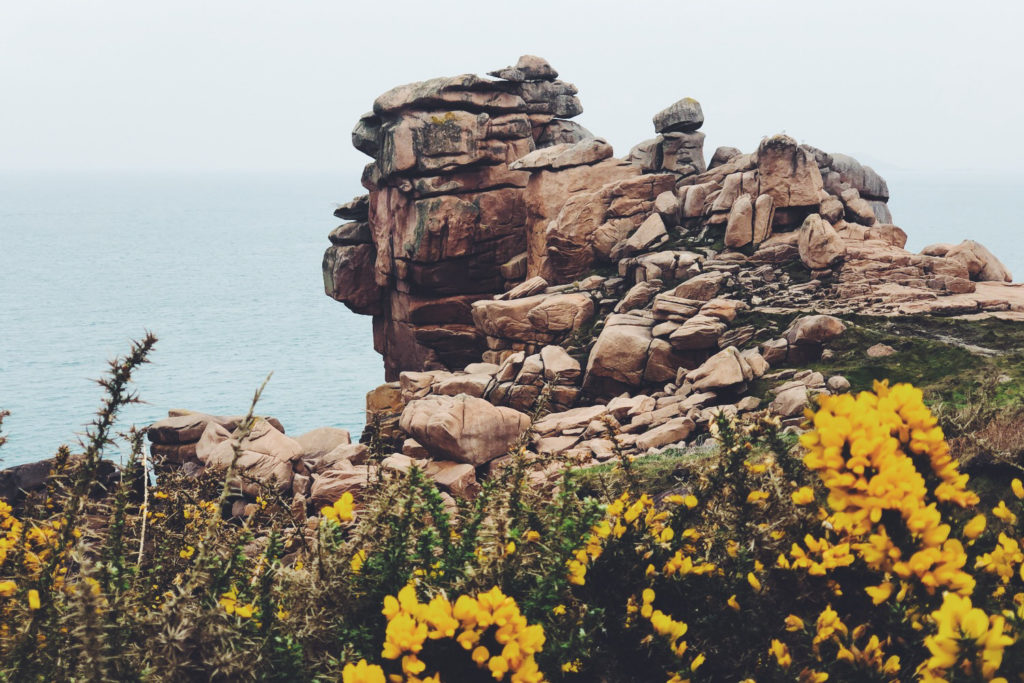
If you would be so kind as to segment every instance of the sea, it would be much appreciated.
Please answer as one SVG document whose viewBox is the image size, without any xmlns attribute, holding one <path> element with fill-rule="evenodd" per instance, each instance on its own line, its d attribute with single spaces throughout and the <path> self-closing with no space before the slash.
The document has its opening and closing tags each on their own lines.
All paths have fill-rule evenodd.
<svg viewBox="0 0 1024 683">
<path fill-rule="evenodd" d="M 136 371 L 134 387 L 143 402 L 123 410 L 121 428 L 151 423 L 177 407 L 219 414 L 244 414 L 255 391 L 272 372 L 256 413 L 275 416 L 294 435 L 322 426 L 346 427 L 357 437 L 364 425 L 365 393 L 383 381 L 382 359 L 373 351 L 370 318 L 353 314 L 324 294 L 320 264 L 330 230 L 338 224 L 333 208 L 361 192 L 355 176 L 326 173 L 32 173 L 0 173 L 0 408 L 12 412 L 1 427 L 8 441 L 0 450 L 0 469 L 52 456 L 61 444 L 75 445 L 100 406 L 104 394 L 94 380 L 103 377 L 109 360 L 128 352 L 131 342 L 150 331 L 159 338 L 148 363 Z M 986 245 L 1019 277 L 1024 279 L 1024 236 L 1017 202 L 1024 179 L 974 174 L 900 173 L 888 175 L 894 221 L 909 234 L 908 249 L 917 250 L 929 243 L 975 239 Z"/>
</svg>

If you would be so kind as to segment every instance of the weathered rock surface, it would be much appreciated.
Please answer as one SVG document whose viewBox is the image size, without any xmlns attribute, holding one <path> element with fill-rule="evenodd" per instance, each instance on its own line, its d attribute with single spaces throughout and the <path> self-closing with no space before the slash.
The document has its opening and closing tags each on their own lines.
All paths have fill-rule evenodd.
<svg viewBox="0 0 1024 683">
<path fill-rule="evenodd" d="M 497 407 L 482 399 L 461 395 L 456 397 L 430 396 L 413 401 L 403 411 L 400 423 L 402 429 L 409 434 L 435 458 L 467 463 L 474 466 L 482 465 L 504 454 L 529 425 L 529 416 L 506 407 Z"/>
<path fill-rule="evenodd" d="M 475 331 L 467 306 L 474 300 L 500 293 L 510 282 L 498 267 L 527 249 L 527 215 L 524 190 L 531 173 L 508 165 L 538 150 L 543 159 L 534 169 L 561 170 L 597 162 L 611 155 L 610 146 L 563 120 L 582 112 L 574 85 L 557 80 L 557 72 L 540 57 L 524 56 L 513 66 L 493 72 L 503 80 L 493 81 L 471 75 L 433 79 L 394 88 L 376 99 L 372 113 L 362 117 L 353 132 L 353 145 L 374 159 L 362 178 L 369 197 L 341 210 L 341 216 L 369 226 L 335 231 L 331 249 L 326 252 L 323 267 L 326 292 L 357 312 L 374 316 L 375 348 L 384 355 L 387 379 L 394 380 L 404 369 L 457 368 L 478 357 L 484 347 L 483 336 Z M 429 310 L 454 296 L 462 297 L 463 313 L 440 321 Z"/>
<path fill-rule="evenodd" d="M 574 88 L 540 57 L 524 56 L 514 65 L 491 72 L 497 81 L 466 75 L 401 86 L 383 94 L 353 130 L 353 144 L 374 158 L 362 177 L 369 194 L 339 207 L 335 215 L 346 222 L 333 231 L 324 261 L 325 290 L 354 310 L 374 316 L 374 337 L 392 382 L 368 395 L 368 413 L 402 452 L 388 457 L 383 467 L 395 471 L 432 466 L 444 495 L 467 496 L 477 487 L 475 466 L 482 477 L 508 466 L 504 454 L 544 395 L 549 409 L 527 447 L 535 454 L 560 453 L 568 463 L 595 464 L 621 451 L 635 456 L 690 440 L 721 414 L 729 416 L 765 408 L 796 425 L 809 395 L 849 390 L 849 381 L 798 369 L 834 351 L 826 347 L 845 330 L 840 314 L 1024 315 L 1024 289 L 1008 284 L 1010 275 L 994 255 L 976 242 L 929 246 L 918 255 L 906 251 L 907 234 L 891 220 L 888 185 L 877 172 L 846 155 L 826 152 L 785 135 L 766 136 L 752 153 L 721 146 L 705 163 L 702 107 L 694 99 L 682 99 L 654 116 L 655 137 L 638 143 L 620 160 L 607 142 L 568 119 L 582 111 Z M 306 459 L 295 488 L 326 499 L 360 479 L 363 455 L 340 446 L 318 459 Z M 788 330 L 770 332 L 737 317 L 745 309 L 797 314 Z M 769 381 L 769 395 L 748 395 Z M 533 477 L 556 476 L 560 465 Z"/>
<path fill-rule="evenodd" d="M 687 381 L 691 382 L 694 389 L 700 391 L 731 388 L 753 379 L 753 372 L 746 360 L 735 347 L 728 347 L 711 357 L 699 367 L 690 372 L 686 376 Z"/>
<path fill-rule="evenodd" d="M 982 281 L 1009 282 L 1013 280 L 1010 273 L 994 254 L 978 242 L 971 240 L 966 240 L 960 244 L 949 249 L 944 255 L 947 259 L 963 265 L 969 272 L 971 279 Z"/>
<path fill-rule="evenodd" d="M 810 269 L 821 269 L 828 268 L 833 261 L 844 254 L 843 246 L 839 236 L 831 225 L 817 214 L 812 214 L 805 219 L 799 231 L 798 248 L 801 261 Z"/>
<path fill-rule="evenodd" d="M 654 126 L 657 133 L 682 132 L 692 132 L 697 130 L 704 124 L 704 116 L 699 102 L 692 98 L 684 98 L 671 105 L 654 116 Z"/>
<path fill-rule="evenodd" d="M 197 456 L 204 465 L 213 469 L 226 470 L 233 466 L 234 475 L 229 485 L 251 496 L 258 495 L 262 486 L 274 487 L 280 494 L 288 491 L 292 486 L 293 466 L 303 455 L 303 446 L 297 441 L 286 436 L 265 420 L 259 420 L 253 425 L 248 434 L 241 438 L 216 422 L 210 422 L 197 445 Z M 235 452 L 236 447 L 238 451 L 237 459 Z"/>
</svg>

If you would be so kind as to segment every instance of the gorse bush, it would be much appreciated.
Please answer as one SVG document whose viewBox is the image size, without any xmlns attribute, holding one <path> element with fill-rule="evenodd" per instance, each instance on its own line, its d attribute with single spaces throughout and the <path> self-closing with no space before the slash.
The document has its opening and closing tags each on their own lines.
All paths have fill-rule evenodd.
<svg viewBox="0 0 1024 683">
<path fill-rule="evenodd" d="M 798 680 L 805 681 L 997 680 L 1024 672 L 1024 551 L 1021 547 L 1024 485 L 1014 478 L 995 505 L 982 504 L 952 456 L 941 429 L 913 386 L 878 383 L 870 393 L 823 397 L 807 413 L 807 429 L 797 445 L 766 415 L 740 423 L 720 416 L 714 424 L 715 455 L 684 461 L 665 485 L 645 490 L 644 459 L 621 458 L 602 486 L 585 488 L 569 467 L 555 482 L 535 474 L 561 464 L 556 456 L 532 457 L 525 436 L 474 499 L 451 507 L 418 467 L 405 474 L 381 469 L 369 487 L 305 520 L 272 490 L 264 490 L 242 518 L 232 518 L 224 472 L 193 476 L 161 467 L 156 486 L 150 485 L 139 433 L 125 435 L 132 449 L 115 489 L 96 494 L 95 471 L 120 407 L 133 398 L 127 383 L 153 343 L 148 339 L 115 363 L 107 400 L 78 457 L 60 452 L 44 498 L 28 500 L 19 510 L 0 502 L 0 676 L 9 680 L 570 681 Z"/>
</svg>

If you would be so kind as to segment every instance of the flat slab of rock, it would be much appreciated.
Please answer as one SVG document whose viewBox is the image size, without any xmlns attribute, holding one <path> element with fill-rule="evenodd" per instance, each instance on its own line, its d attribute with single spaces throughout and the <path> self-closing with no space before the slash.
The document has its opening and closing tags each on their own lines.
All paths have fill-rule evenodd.
<svg viewBox="0 0 1024 683">
<path fill-rule="evenodd" d="M 471 74 L 466 74 L 452 77 L 441 77 L 396 87 L 379 96 L 373 103 L 374 114 L 380 115 L 399 112 L 405 109 L 415 109 L 426 111 L 437 109 L 455 109 L 464 108 L 483 109 L 493 113 L 522 112 L 526 110 L 526 103 L 522 97 L 499 90 L 495 83 Z"/>
<path fill-rule="evenodd" d="M 320 474 L 313 474 L 310 490 L 310 499 L 315 508 L 330 505 L 339 500 L 345 492 L 355 492 L 367 486 L 374 471 L 371 466 L 357 466 L 345 469 L 333 469 Z"/>
<path fill-rule="evenodd" d="M 439 487 L 457 497 L 464 499 L 471 499 L 480 488 L 475 475 L 475 469 L 471 464 L 446 461 L 433 461 L 426 464 L 424 468 L 425 474 L 433 480 Z"/>
<path fill-rule="evenodd" d="M 652 448 L 657 448 L 684 440 L 689 437 L 696 425 L 689 417 L 679 417 L 671 420 L 640 435 L 635 442 L 636 447 L 642 451 Z"/>
<path fill-rule="evenodd" d="M 669 336 L 669 340 L 673 347 L 678 350 L 710 349 L 717 348 L 719 338 L 725 331 L 727 326 L 717 318 L 702 314 L 697 314 L 684 323 Z"/>
<path fill-rule="evenodd" d="M 558 413 L 551 413 L 536 422 L 534 426 L 535 431 L 541 435 L 558 434 L 577 427 L 584 427 L 594 420 L 600 420 L 608 411 L 607 407 L 602 405 L 581 407 Z"/>
<path fill-rule="evenodd" d="M 578 166 L 595 164 L 613 156 L 613 148 L 604 138 L 588 138 L 575 143 L 562 143 L 536 150 L 509 164 L 510 170 L 556 170 Z"/>
<path fill-rule="evenodd" d="M 183 444 L 194 444 L 199 440 L 209 423 L 214 422 L 230 430 L 234 430 L 245 416 L 225 416 L 213 415 L 196 411 L 176 409 L 169 411 L 169 417 L 154 423 L 147 428 L 147 436 L 151 443 L 164 445 Z M 263 418 L 279 431 L 284 433 L 284 429 L 280 422 L 273 417 Z"/>
<path fill-rule="evenodd" d="M 517 285 L 504 294 L 494 298 L 497 300 L 508 300 L 524 298 L 536 295 L 544 291 L 548 287 L 548 283 L 542 276 L 534 276 Z"/>
<path fill-rule="evenodd" d="M 515 441 L 529 425 L 530 419 L 528 415 L 506 407 L 497 407 L 485 400 L 464 395 L 452 397 L 431 395 L 411 402 L 405 407 L 400 420 L 400 427 L 425 448 L 435 459 L 456 461 L 478 466 L 505 454 Z"/>
<path fill-rule="evenodd" d="M 308 471 L 318 473 L 337 468 L 346 469 L 350 466 L 364 464 L 367 460 L 369 451 L 367 446 L 360 443 L 354 444 L 341 444 L 327 453 L 319 457 L 303 458 L 303 462 Z"/>
<path fill-rule="evenodd" d="M 483 396 L 493 379 L 493 375 L 481 373 L 470 374 L 464 373 L 459 373 L 433 384 L 431 393 L 442 395 L 453 396 L 464 394 L 479 398 Z"/>
<path fill-rule="evenodd" d="M 874 359 L 881 358 L 893 355 L 897 352 L 893 347 L 880 343 L 872 346 L 867 349 L 866 352 L 867 357 Z"/>
<path fill-rule="evenodd" d="M 571 333 L 593 317 L 595 309 L 593 300 L 589 295 L 581 293 L 543 294 L 507 301 L 485 300 L 474 302 L 472 309 L 473 320 L 479 330 L 492 337 L 523 341 L 550 342 L 560 335 Z"/>
<path fill-rule="evenodd" d="M 352 444 L 349 430 L 333 427 L 319 427 L 294 438 L 303 448 L 303 460 L 320 458 L 339 446 Z"/>
</svg>

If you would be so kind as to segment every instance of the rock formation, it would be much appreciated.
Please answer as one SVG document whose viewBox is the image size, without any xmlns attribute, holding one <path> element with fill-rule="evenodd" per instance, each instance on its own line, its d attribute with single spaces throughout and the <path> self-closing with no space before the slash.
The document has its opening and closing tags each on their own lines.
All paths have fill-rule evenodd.
<svg viewBox="0 0 1024 683">
<path fill-rule="evenodd" d="M 235 419 L 182 412 L 150 428 L 153 452 L 170 462 L 219 468 L 239 448 L 243 491 L 246 476 L 317 506 L 365 485 L 378 469 L 422 468 L 449 497 L 472 497 L 481 478 L 506 466 L 514 443 L 533 454 L 558 453 L 560 464 L 593 465 L 621 453 L 637 455 L 691 442 L 716 418 L 765 409 L 794 425 L 811 395 L 849 390 L 848 380 L 799 367 L 823 358 L 846 332 L 841 313 L 887 316 L 914 314 L 1024 317 L 1024 292 L 992 253 L 976 242 L 931 245 L 918 254 L 905 251 L 906 234 L 892 223 L 885 180 L 849 156 L 824 152 L 785 135 L 766 137 L 751 154 L 720 146 L 705 163 L 702 108 L 692 97 L 672 103 L 653 117 L 655 137 L 636 145 L 623 160 L 614 157 L 611 146 L 568 119 L 582 112 L 575 90 L 544 59 L 524 55 L 516 65 L 490 72 L 494 80 L 468 75 L 404 85 L 381 95 L 352 131 L 353 145 L 373 158 L 362 175 L 368 193 L 340 207 L 323 264 L 326 292 L 356 312 L 373 316 L 375 347 L 384 357 L 388 382 L 367 395 L 367 420 L 373 432 L 396 446 L 394 454 L 369 462 L 366 447 L 333 430 L 318 430 L 291 440 L 270 420 L 240 440 Z M 754 313 L 789 316 L 773 333 L 758 326 Z M 871 347 L 871 358 L 895 351 Z"/>
<path fill-rule="evenodd" d="M 797 419 L 808 396 L 850 386 L 843 377 L 772 367 L 815 362 L 845 327 L 834 313 L 1024 315 L 1024 297 L 998 259 L 980 244 L 932 245 L 918 255 L 905 251 L 906 234 L 892 223 L 887 183 L 874 170 L 843 154 L 830 154 L 781 134 L 767 137 L 750 154 L 720 146 L 705 163 L 702 106 L 691 97 L 678 100 L 653 116 L 655 137 L 635 145 L 624 159 L 616 159 L 610 144 L 567 119 L 582 111 L 574 89 L 543 59 L 525 55 L 516 65 L 490 72 L 496 81 L 467 75 L 401 86 L 381 95 L 353 131 L 353 144 L 374 158 L 362 176 L 369 194 L 339 208 L 336 215 L 350 221 L 332 232 L 323 267 L 327 294 L 374 318 L 375 346 L 383 354 L 389 383 L 370 393 L 366 404 L 386 435 L 406 439 L 402 455 L 469 463 L 484 473 L 510 443 L 543 394 L 549 414 L 534 426 L 534 451 L 560 452 L 582 463 L 606 460 L 616 447 L 637 453 L 685 441 L 701 431 L 719 411 L 732 415 L 760 408 L 761 400 L 745 394 L 754 381 L 769 381 L 774 387 L 769 411 Z M 802 313 L 782 335 L 768 340 L 752 325 L 733 327 L 738 315 L 753 310 Z"/>
<path fill-rule="evenodd" d="M 558 80 L 556 71 L 541 58 L 525 57 L 515 66 L 493 72 L 497 80 L 465 75 L 400 86 L 381 95 L 352 131 L 353 145 L 374 159 L 363 172 L 363 184 L 370 193 L 341 207 L 335 215 L 350 222 L 331 233 L 332 246 L 324 256 L 325 291 L 358 313 L 373 315 L 375 348 L 384 355 L 387 379 L 395 380 L 401 370 L 454 368 L 479 359 L 485 337 L 474 325 L 471 303 L 505 290 L 525 275 L 517 260 L 526 250 L 528 224 L 526 194 L 530 173 L 512 165 L 535 150 L 549 148 L 545 163 L 553 165 L 586 163 L 596 155 L 611 156 L 611 148 L 568 119 L 582 112 L 575 85 Z M 581 140 L 590 146 L 586 149 L 574 149 Z"/>
</svg>

